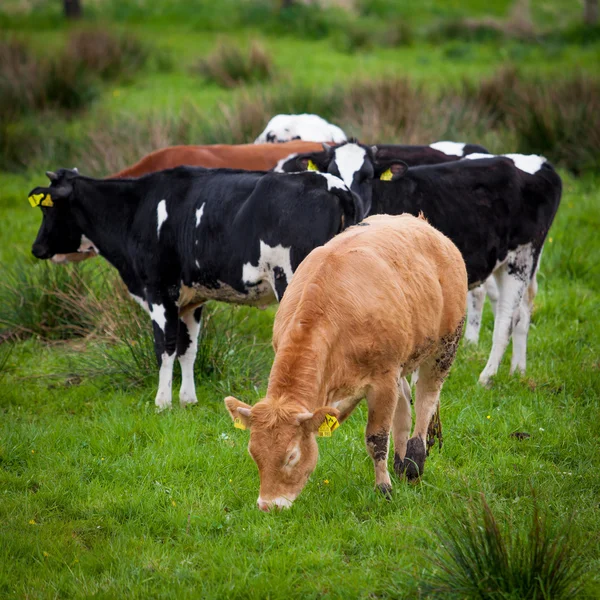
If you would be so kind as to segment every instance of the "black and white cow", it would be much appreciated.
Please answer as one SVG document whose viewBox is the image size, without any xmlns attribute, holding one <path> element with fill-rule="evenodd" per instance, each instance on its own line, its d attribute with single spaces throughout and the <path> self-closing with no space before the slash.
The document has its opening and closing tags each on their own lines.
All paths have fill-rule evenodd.
<svg viewBox="0 0 600 600">
<path fill-rule="evenodd" d="M 47 174 L 51 180 L 50 187 L 34 189 L 30 195 L 31 203 L 42 207 L 43 220 L 32 250 L 36 258 L 44 259 L 88 248 L 90 244 L 117 269 L 131 294 L 151 316 L 160 374 L 156 404 L 159 409 L 170 407 L 173 363 L 177 355 L 182 369 L 181 405 L 196 403 L 193 369 L 196 354 L 202 304 L 210 299 L 262 307 L 280 299 L 297 266 L 312 249 L 325 243 L 344 228 L 360 221 L 366 213 L 359 197 L 351 192 L 339 178 L 327 174 L 301 173 L 296 175 L 186 167 L 179 167 L 133 179 L 92 179 L 64 169 Z"/>
<path fill-rule="evenodd" d="M 279 114 L 272 118 L 263 131 L 255 140 L 254 144 L 267 143 L 281 143 L 296 140 L 341 143 L 346 141 L 346 136 L 342 129 L 319 116 L 314 114 Z"/>
<path fill-rule="evenodd" d="M 478 287 L 493 273 L 498 290 L 492 349 L 487 363 L 478 381 L 486 386 L 496 373 L 511 336 L 513 340 L 511 371 L 525 372 L 527 339 L 533 302 L 537 289 L 535 277 L 544 242 L 560 203 L 563 182 L 552 166 L 542 156 L 513 154 L 498 156 L 482 154 L 472 154 L 460 161 L 437 165 L 408 168 L 406 164 L 396 161 L 375 161 L 372 148 L 350 143 L 328 150 L 327 172 L 340 178 L 355 192 L 360 195 L 371 214 L 398 214 L 406 212 L 416 215 L 422 212 L 430 223 L 449 237 L 461 251 L 467 267 L 470 289 Z"/>
<path fill-rule="evenodd" d="M 449 141 L 440 141 L 427 145 L 378 145 L 372 147 L 375 162 L 394 161 L 403 161 L 409 166 L 417 166 L 430 165 L 457 161 L 474 154 L 489 154 L 488 150 L 480 145 Z M 485 298 L 487 293 L 494 311 L 498 292 L 494 279 L 490 278 L 484 284 L 469 291 L 468 298 L 468 316 L 464 336 L 464 340 L 477 345 L 481 325 Z M 299 153 L 292 154 L 278 162 L 273 171 L 290 173 L 309 170 L 327 171 L 330 160 L 330 147 L 324 144 L 324 151 L 316 153 Z"/>
<path fill-rule="evenodd" d="M 474 153 L 483 154 L 488 154 L 487 149 L 480 145 L 446 141 L 441 141 L 426 145 L 393 145 L 381 144 L 372 147 L 374 154 L 373 158 L 376 162 L 397 160 L 405 162 L 409 166 L 418 166 L 454 162 Z M 322 152 L 302 153 L 291 154 L 287 157 L 279 161 L 273 170 L 277 172 L 284 172 L 288 173 L 306 171 L 309 167 L 309 160 L 314 165 L 313 169 L 326 172 L 330 161 L 330 146 L 324 143 Z M 356 143 L 356 140 L 351 139 L 350 143 Z"/>
</svg>

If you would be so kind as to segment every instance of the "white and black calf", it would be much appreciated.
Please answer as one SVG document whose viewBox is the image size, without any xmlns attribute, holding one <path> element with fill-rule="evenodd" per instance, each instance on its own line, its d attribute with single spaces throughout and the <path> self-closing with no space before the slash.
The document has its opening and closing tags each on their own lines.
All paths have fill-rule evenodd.
<svg viewBox="0 0 600 600">
<path fill-rule="evenodd" d="M 559 205 L 562 191 L 562 180 L 544 157 L 513 154 L 500 156 L 473 154 L 462 160 L 443 164 L 410 168 L 402 162 L 374 160 L 372 149 L 358 144 L 345 144 L 329 150 L 328 172 L 343 179 L 347 186 L 360 195 L 371 214 L 423 213 L 429 223 L 447 235 L 459 248 L 466 263 L 470 290 L 479 287 L 493 274 L 497 289 L 496 313 L 491 354 L 478 381 L 486 386 L 496 373 L 511 337 L 513 341 L 511 371 L 525 372 L 527 339 L 534 299 L 537 289 L 536 274 L 543 245 Z M 379 179 L 383 173 L 388 174 L 389 180 Z"/>
<path fill-rule="evenodd" d="M 328 174 L 309 173 L 286 175 L 271 173 L 181 167 L 133 179 L 96 180 L 65 169 L 49 174 L 51 186 L 33 190 L 31 194 L 49 194 L 53 206 L 41 206 L 44 218 L 31 252 L 40 259 L 79 251 L 83 237 L 117 269 L 132 295 L 149 314 L 152 319 L 160 382 L 155 404 L 161 409 L 171 406 L 171 385 L 174 360 L 178 357 L 182 371 L 180 404 L 196 404 L 193 370 L 196 354 L 202 304 L 209 299 L 261 307 L 280 300 L 297 266 L 312 249 L 323 244 L 346 227 L 358 222 L 366 214 L 360 198 L 349 190 L 341 180 Z"/>
<path fill-rule="evenodd" d="M 255 140 L 254 144 L 267 143 L 281 143 L 296 140 L 341 143 L 346 141 L 346 136 L 342 129 L 319 116 L 314 114 L 281 114 L 272 118 L 263 131 Z"/>
</svg>

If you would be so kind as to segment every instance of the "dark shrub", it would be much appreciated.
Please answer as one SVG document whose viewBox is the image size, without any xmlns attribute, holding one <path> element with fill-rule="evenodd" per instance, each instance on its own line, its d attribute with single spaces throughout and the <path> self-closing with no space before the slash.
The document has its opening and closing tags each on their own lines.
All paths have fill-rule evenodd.
<svg viewBox="0 0 600 600">
<path fill-rule="evenodd" d="M 247 49 L 236 46 L 226 42 L 220 43 L 213 53 L 198 63 L 196 69 L 206 80 L 214 82 L 223 87 L 232 88 L 247 83 L 269 80 L 273 74 L 273 63 L 265 48 L 254 40 Z"/>
<path fill-rule="evenodd" d="M 526 530 L 507 523 L 500 524 L 483 498 L 481 510 L 460 511 L 453 515 L 446 515 L 435 531 L 441 548 L 432 557 L 437 571 L 430 576 L 425 586 L 425 591 L 435 597 L 470 599 L 503 599 L 537 600 L 544 598 L 559 600 L 576 597 L 582 586 L 583 567 L 580 554 L 576 549 L 569 532 L 568 520 L 563 521 L 561 528 L 551 525 L 550 519 L 539 514 L 538 507 L 534 506 L 530 529 Z"/>
</svg>

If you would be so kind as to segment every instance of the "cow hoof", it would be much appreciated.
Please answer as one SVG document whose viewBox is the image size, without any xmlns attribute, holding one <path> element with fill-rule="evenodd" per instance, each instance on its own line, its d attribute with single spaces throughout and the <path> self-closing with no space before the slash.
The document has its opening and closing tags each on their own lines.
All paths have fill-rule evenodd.
<svg viewBox="0 0 600 600">
<path fill-rule="evenodd" d="M 391 484 L 383 483 L 379 484 L 377 484 L 377 487 L 386 500 L 391 500 L 392 496 L 391 491 L 392 493 L 392 488 Z"/>
<path fill-rule="evenodd" d="M 401 478 L 404 474 L 405 468 L 403 459 L 400 458 L 399 454 L 395 453 L 394 456 L 394 470 L 397 476 Z"/>
<path fill-rule="evenodd" d="M 419 437 L 408 439 L 406 455 L 404 461 L 404 471 L 408 480 L 416 480 L 423 474 L 426 455 L 426 451 L 422 440 Z"/>
<path fill-rule="evenodd" d="M 488 389 L 492 387 L 493 380 L 493 376 L 482 373 L 480 376 L 478 381 L 480 385 Z"/>
<path fill-rule="evenodd" d="M 179 399 L 181 408 L 184 408 L 189 405 L 194 405 L 198 403 L 198 401 L 195 395 L 193 396 L 185 394 L 180 394 L 180 399 Z"/>
<path fill-rule="evenodd" d="M 159 399 L 158 398 L 155 400 L 156 412 L 158 412 L 159 413 L 172 408 L 172 405 L 171 400 Z"/>
</svg>

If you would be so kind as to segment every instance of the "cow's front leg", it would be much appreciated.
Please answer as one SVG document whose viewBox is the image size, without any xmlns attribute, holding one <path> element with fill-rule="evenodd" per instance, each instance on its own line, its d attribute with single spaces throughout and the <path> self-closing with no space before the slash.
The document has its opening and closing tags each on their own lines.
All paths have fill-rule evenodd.
<svg viewBox="0 0 600 600">
<path fill-rule="evenodd" d="M 178 309 L 174 301 L 163 295 L 148 298 L 151 319 L 153 324 L 155 351 L 159 368 L 159 384 L 155 402 L 159 411 L 171 407 L 172 399 L 172 384 L 173 366 L 176 354 L 179 323 Z"/>
<path fill-rule="evenodd" d="M 365 436 L 367 450 L 372 458 L 374 465 L 376 485 L 385 496 L 389 496 L 392 488 L 387 462 L 388 457 L 390 432 L 399 394 L 397 381 L 390 381 L 372 386 L 367 394 L 368 414 L 368 419 Z"/>
<path fill-rule="evenodd" d="M 201 327 L 202 305 L 195 309 L 189 310 L 180 316 L 180 323 L 178 336 L 177 353 L 178 359 L 181 367 L 182 379 L 179 397 L 181 407 L 188 405 L 197 403 L 194 378 L 194 365 L 197 353 L 198 342 L 198 338 Z"/>
</svg>

